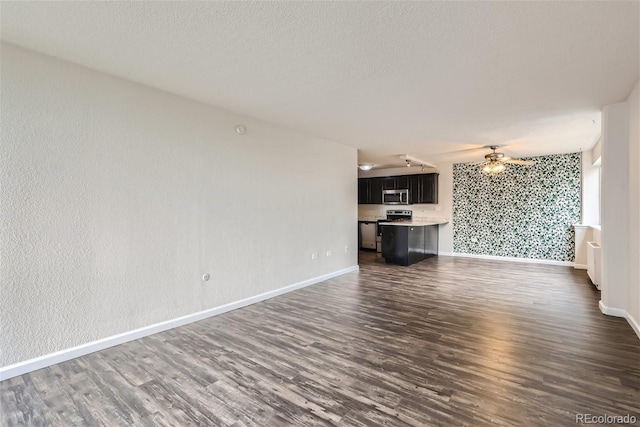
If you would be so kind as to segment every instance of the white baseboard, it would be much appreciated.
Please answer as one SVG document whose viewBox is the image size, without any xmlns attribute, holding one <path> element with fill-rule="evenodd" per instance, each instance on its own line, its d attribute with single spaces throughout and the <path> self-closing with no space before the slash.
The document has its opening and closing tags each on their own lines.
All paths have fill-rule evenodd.
<svg viewBox="0 0 640 427">
<path fill-rule="evenodd" d="M 574 269 L 588 270 L 588 266 L 584 264 L 575 264 L 573 265 Z"/>
<path fill-rule="evenodd" d="M 475 254 L 457 253 L 453 252 L 451 256 L 460 257 L 472 258 L 499 261 L 506 261 L 513 262 L 530 263 L 551 265 L 568 266 L 574 267 L 574 263 L 569 261 L 560 261 L 540 259 L 535 259 L 512 257 L 507 257 Z"/>
<path fill-rule="evenodd" d="M 77 346 L 0 368 L 0 381 L 1 381 L 72 359 L 117 345 L 177 327 L 211 317 L 256 303 L 302 288 L 351 272 L 357 271 L 360 267 L 356 265 L 274 290 L 220 306 L 144 327 Z"/>
<path fill-rule="evenodd" d="M 604 304 L 602 300 L 600 300 L 599 303 L 599 307 L 601 312 L 606 315 L 625 318 L 627 317 L 627 314 L 626 310 L 618 308 L 608 307 L 608 306 Z"/>
<path fill-rule="evenodd" d="M 625 309 L 615 308 L 609 307 L 600 300 L 599 303 L 599 307 L 601 312 L 606 315 L 625 318 L 632 328 L 638 337 L 640 339 L 640 323 L 629 314 Z"/>
<path fill-rule="evenodd" d="M 626 318 L 626 319 L 631 326 L 634 330 L 639 339 L 640 337 L 640 322 L 632 317 L 628 312 Z"/>
</svg>

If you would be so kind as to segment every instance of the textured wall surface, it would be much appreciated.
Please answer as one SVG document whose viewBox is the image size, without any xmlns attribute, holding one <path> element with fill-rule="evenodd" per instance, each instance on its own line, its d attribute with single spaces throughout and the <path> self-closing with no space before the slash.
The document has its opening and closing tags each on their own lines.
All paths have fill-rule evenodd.
<svg viewBox="0 0 640 427">
<path fill-rule="evenodd" d="M 504 173 L 492 176 L 482 173 L 478 164 L 455 164 L 453 170 L 453 204 L 454 252 L 462 253 L 561 261 L 574 261 L 574 235 L 571 225 L 580 222 L 581 191 L 580 184 L 580 153 L 534 157 L 528 159 L 536 161 L 534 166 L 509 165 Z"/>
<path fill-rule="evenodd" d="M 640 3 L 632 1 L 370 1 L 2 1 L 1 21 L 2 39 L 36 51 L 44 52 L 99 70 L 276 123 L 296 123 L 297 128 L 338 141 L 353 142 L 368 153 L 408 153 L 431 161 L 429 154 L 452 151 L 448 144 L 454 141 L 472 143 L 485 140 L 488 131 L 496 141 L 512 139 L 514 135 L 528 135 L 517 142 L 533 155 L 556 153 L 560 143 L 564 152 L 578 151 L 597 136 L 598 126 L 584 126 L 594 120 L 599 123 L 599 106 L 623 99 L 638 77 L 638 19 Z M 381 157 L 372 163 L 385 164 Z"/>
<path fill-rule="evenodd" d="M 2 47 L 0 185 L 0 279 L 0 367 L 266 292 L 357 264 L 357 161 L 355 149 L 274 126 L 3 43 Z M 237 124 L 246 124 L 247 132 L 242 137 L 234 131 Z M 205 272 L 212 274 L 209 283 L 201 280 Z M 311 260 L 312 251 L 321 254 L 317 260 Z"/>
</svg>

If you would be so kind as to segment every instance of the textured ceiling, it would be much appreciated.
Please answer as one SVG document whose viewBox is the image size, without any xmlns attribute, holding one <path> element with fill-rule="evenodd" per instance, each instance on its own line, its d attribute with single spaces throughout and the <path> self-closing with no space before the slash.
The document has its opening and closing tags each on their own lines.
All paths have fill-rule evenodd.
<svg viewBox="0 0 640 427">
<path fill-rule="evenodd" d="M 604 105 L 624 100 L 639 77 L 640 2 L 148 2 L 1 2 L 2 40 L 243 114 L 307 132 L 358 148 L 360 161 L 387 162 L 392 155 L 407 154 L 431 162 L 480 160 L 485 151 L 462 151 L 448 155 L 444 153 L 492 144 L 507 145 L 502 151 L 511 156 L 537 155 L 575 151 L 592 147 L 600 130 L 600 110 Z"/>
</svg>

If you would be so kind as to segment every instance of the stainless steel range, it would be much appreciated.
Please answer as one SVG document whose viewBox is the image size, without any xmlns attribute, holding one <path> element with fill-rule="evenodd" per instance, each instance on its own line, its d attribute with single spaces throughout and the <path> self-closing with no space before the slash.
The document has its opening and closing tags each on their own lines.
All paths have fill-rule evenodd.
<svg viewBox="0 0 640 427">
<path fill-rule="evenodd" d="M 382 237 L 380 223 L 389 222 L 408 220 L 412 219 L 412 210 L 387 210 L 386 213 L 386 219 L 378 220 L 377 228 L 376 245 L 376 250 L 378 253 L 382 253 L 382 247 L 381 240 L 382 242 Z"/>
</svg>

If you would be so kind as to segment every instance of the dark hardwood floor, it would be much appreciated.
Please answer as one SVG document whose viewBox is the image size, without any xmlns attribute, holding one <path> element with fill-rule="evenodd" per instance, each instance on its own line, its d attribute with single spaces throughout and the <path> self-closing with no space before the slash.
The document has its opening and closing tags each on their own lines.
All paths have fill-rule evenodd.
<svg viewBox="0 0 640 427">
<path fill-rule="evenodd" d="M 567 426 L 576 424 L 576 413 L 640 416 L 640 341 L 624 319 L 603 316 L 598 309 L 599 295 L 583 271 L 562 267 L 436 256 L 409 267 L 387 266 L 373 253 L 360 253 L 361 270 L 277 298 L 27 374 L 0 383 L 2 426 L 72 425 L 215 426 L 339 425 L 344 426 Z"/>
</svg>

